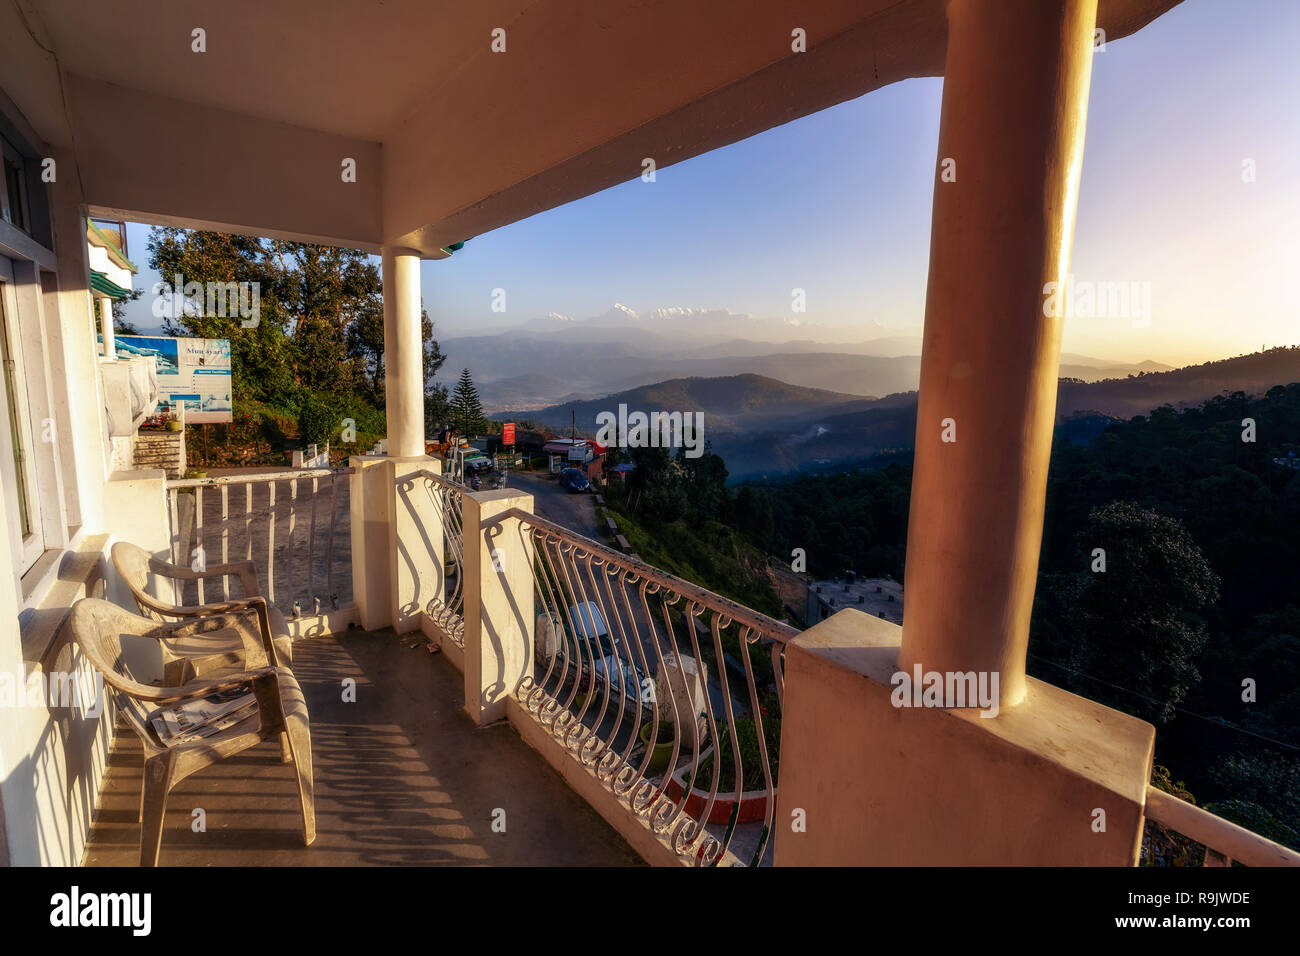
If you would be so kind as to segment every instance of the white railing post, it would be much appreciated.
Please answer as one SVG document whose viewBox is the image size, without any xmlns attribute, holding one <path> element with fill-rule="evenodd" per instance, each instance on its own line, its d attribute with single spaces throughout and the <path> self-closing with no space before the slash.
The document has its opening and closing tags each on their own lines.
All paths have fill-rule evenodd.
<svg viewBox="0 0 1300 956">
<path fill-rule="evenodd" d="M 391 579 L 391 513 L 394 499 L 392 469 L 386 456 L 367 455 L 351 457 L 350 520 L 353 591 L 361 626 L 368 631 L 379 630 L 392 624 L 393 605 Z"/>
<path fill-rule="evenodd" d="M 390 493 L 393 497 L 389 535 L 391 624 L 399 634 L 421 629 L 423 614 L 435 598 L 441 600 L 445 593 L 444 540 L 443 517 L 437 499 L 431 495 L 421 472 L 441 473 L 441 464 L 435 459 L 421 455 L 412 457 L 388 459 L 393 477 Z"/>
<path fill-rule="evenodd" d="M 476 724 L 484 725 L 505 717 L 505 701 L 518 688 L 520 681 L 531 673 L 535 622 L 533 564 L 535 549 L 531 533 L 516 517 L 503 514 L 513 508 L 532 514 L 534 497 L 511 490 L 468 492 L 463 495 L 464 599 L 464 650 L 465 708 Z"/>
</svg>

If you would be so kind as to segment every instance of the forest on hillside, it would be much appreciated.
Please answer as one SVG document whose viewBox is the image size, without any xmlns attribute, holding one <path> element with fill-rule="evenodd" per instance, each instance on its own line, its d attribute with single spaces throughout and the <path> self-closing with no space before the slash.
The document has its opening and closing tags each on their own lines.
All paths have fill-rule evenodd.
<svg viewBox="0 0 1300 956">
<path fill-rule="evenodd" d="M 1300 388 L 1300 383 L 1273 387 L 1257 398 L 1238 391 L 1181 411 L 1167 406 L 1110 426 L 1088 443 L 1054 443 L 1028 669 L 1038 677 L 1152 722 L 1157 726 L 1156 763 L 1169 768 L 1172 782 L 1221 815 L 1294 848 L 1300 848 Z M 756 545 L 779 557 L 805 547 L 812 574 L 903 575 L 911 475 L 910 462 L 894 461 L 883 466 L 777 483 L 741 484 L 731 507 L 735 522 Z M 1104 572 L 1097 569 L 1098 548 L 1106 554 Z"/>
</svg>

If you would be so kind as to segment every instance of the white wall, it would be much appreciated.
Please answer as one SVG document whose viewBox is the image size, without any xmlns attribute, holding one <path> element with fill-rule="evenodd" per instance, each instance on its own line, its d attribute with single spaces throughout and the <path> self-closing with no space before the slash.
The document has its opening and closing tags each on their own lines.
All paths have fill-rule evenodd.
<svg viewBox="0 0 1300 956">
<path fill-rule="evenodd" d="M 90 268 L 105 275 L 111 281 L 123 288 L 130 289 L 133 283 L 133 274 L 128 270 L 118 265 L 110 256 L 106 249 L 97 245 L 89 245 L 89 262 Z"/>
<path fill-rule="evenodd" d="M 102 699 L 98 709 L 48 707 L 45 693 L 32 700 L 25 691 L 33 678 L 46 685 L 51 676 L 64 673 L 94 676 L 61 625 L 71 604 L 87 595 L 103 596 L 108 547 L 115 534 L 164 550 L 167 536 L 161 476 L 110 476 L 111 449 L 103 407 L 103 385 L 94 343 L 84 209 L 71 155 L 53 151 L 63 175 L 50 188 L 56 255 L 42 254 L 43 270 L 20 258 L 15 269 L 19 310 L 15 319 L 21 335 L 38 465 L 38 493 L 47 551 L 20 586 L 8 542 L 15 530 L 0 517 L 0 689 L 21 693 L 16 699 L 0 701 L 0 845 L 9 863 L 17 865 L 76 865 L 81 861 L 96 805 L 113 730 L 112 706 Z M 54 422 L 54 442 L 42 441 L 45 418 Z"/>
</svg>

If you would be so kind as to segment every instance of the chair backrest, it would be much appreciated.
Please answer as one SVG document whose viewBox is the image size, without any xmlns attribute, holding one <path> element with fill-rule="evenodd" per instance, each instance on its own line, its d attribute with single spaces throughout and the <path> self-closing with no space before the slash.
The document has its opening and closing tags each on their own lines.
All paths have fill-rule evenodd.
<svg viewBox="0 0 1300 956">
<path fill-rule="evenodd" d="M 102 674 L 106 683 L 112 688 L 115 701 L 138 733 L 147 734 L 147 715 L 153 710 L 147 701 L 143 702 L 138 698 L 152 693 L 157 689 L 136 681 L 122 653 L 121 636 L 126 635 L 143 635 L 157 627 L 157 622 L 131 613 L 108 601 L 92 598 L 77 601 L 70 614 L 69 623 L 73 639 L 95 669 Z"/>
<path fill-rule="evenodd" d="M 114 543 L 111 549 L 111 556 L 114 566 L 133 594 L 141 614 L 154 621 L 161 621 L 165 619 L 145 605 L 141 598 L 149 598 L 149 578 L 151 571 L 156 570 L 156 565 L 165 563 L 156 561 L 145 549 L 126 541 L 119 541 Z"/>
</svg>

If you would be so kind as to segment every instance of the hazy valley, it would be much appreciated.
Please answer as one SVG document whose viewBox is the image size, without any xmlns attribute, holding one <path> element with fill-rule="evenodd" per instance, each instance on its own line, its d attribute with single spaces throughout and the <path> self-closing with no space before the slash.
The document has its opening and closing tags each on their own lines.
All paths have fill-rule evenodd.
<svg viewBox="0 0 1300 956">
<path fill-rule="evenodd" d="M 574 422 L 580 433 L 594 434 L 597 414 L 625 404 L 629 410 L 703 411 L 706 437 L 727 463 L 731 478 L 778 477 L 791 473 L 829 471 L 884 454 L 906 450 L 913 444 L 916 422 L 916 387 L 890 391 L 900 378 L 889 378 L 890 362 L 916 362 L 915 358 L 888 360 L 873 356 L 798 354 L 770 357 L 772 366 L 807 369 L 807 378 L 826 384 L 842 380 L 830 368 L 848 369 L 855 361 L 887 370 L 877 377 L 863 371 L 856 387 L 885 395 L 877 398 L 825 387 L 813 387 L 750 371 L 741 374 L 679 377 L 609 393 L 596 398 L 574 398 L 539 408 L 496 413 L 496 419 L 528 419 L 564 431 Z M 1300 381 L 1300 348 L 1282 348 L 1169 371 L 1143 372 L 1091 381 L 1066 372 L 1080 366 L 1064 365 L 1058 391 L 1058 437 L 1076 441 L 1090 439 L 1114 421 L 1141 415 L 1163 404 L 1182 408 L 1224 393 L 1264 394 L 1272 386 Z M 1113 372 L 1114 366 L 1082 366 L 1093 372 Z M 751 358 L 749 369 L 766 367 Z M 826 370 L 817 375 L 818 360 Z"/>
</svg>

